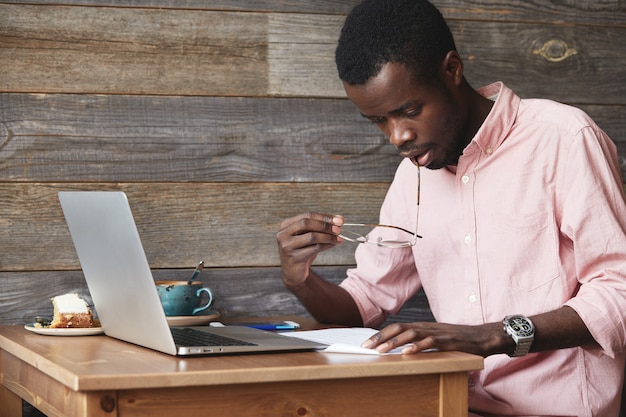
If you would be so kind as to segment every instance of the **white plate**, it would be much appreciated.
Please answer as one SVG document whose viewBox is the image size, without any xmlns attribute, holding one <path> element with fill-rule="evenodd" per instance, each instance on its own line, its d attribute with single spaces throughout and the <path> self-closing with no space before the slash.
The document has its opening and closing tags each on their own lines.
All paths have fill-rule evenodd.
<svg viewBox="0 0 626 417">
<path fill-rule="evenodd" d="M 194 316 L 170 316 L 166 317 L 167 321 L 170 326 L 195 326 L 208 324 L 213 321 L 220 316 L 219 312 L 212 310 L 205 310 L 204 312 L 198 315 Z"/>
<path fill-rule="evenodd" d="M 43 335 L 64 336 L 87 336 L 104 334 L 102 327 L 84 328 L 57 328 L 41 327 L 35 326 L 35 323 L 31 323 L 24 326 L 26 330 L 39 334 Z"/>
</svg>

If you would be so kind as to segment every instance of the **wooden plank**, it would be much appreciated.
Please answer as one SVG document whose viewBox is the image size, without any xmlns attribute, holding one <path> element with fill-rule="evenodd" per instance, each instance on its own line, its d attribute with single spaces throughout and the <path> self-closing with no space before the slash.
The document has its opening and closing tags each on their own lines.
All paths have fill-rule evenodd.
<svg viewBox="0 0 626 417">
<path fill-rule="evenodd" d="M 483 1 L 479 0 L 431 0 L 448 20 L 489 20 L 509 22 L 539 22 L 559 24 L 573 24 L 623 27 L 626 20 L 626 5 L 620 0 L 581 0 L 564 2 L 559 0 L 539 0 L 531 2 L 512 0 Z"/>
<path fill-rule="evenodd" d="M 262 95 L 345 97 L 332 63 L 336 40 L 343 18 L 335 15 L 315 15 L 118 8 L 23 6 L 0 4 L 0 84 L 9 92 L 101 93 L 195 95 Z M 621 103 L 626 91 L 626 54 L 622 53 L 626 27 L 610 27 L 510 22 L 452 21 L 450 25 L 466 63 L 468 79 L 477 85 L 493 81 L 494 76 L 508 82 L 523 96 L 545 96 L 572 103 Z M 205 30 L 219 24 L 220 31 Z"/>
<path fill-rule="evenodd" d="M 438 409 L 439 402 L 438 375 L 402 375 L 379 378 L 333 379 L 318 381 L 308 381 L 272 382 L 264 384 L 241 384 L 224 386 L 200 387 L 127 391 L 122 391 L 119 396 L 120 415 L 131 415 L 137 417 L 163 417 L 173 415 L 167 412 L 166 407 L 173 407 L 179 415 L 209 416 L 206 404 L 199 403 L 193 399 L 211 397 L 210 410 L 219 410 L 219 415 L 224 417 L 257 416 L 301 416 L 316 417 L 333 416 L 360 417 L 369 416 L 408 417 L 412 416 L 429 417 L 439 416 Z M 467 415 L 466 409 L 464 413 L 445 414 L 446 417 Z"/>
<path fill-rule="evenodd" d="M 334 58 L 337 44 L 344 18 L 337 16 L 307 15 L 291 14 L 271 14 L 269 20 L 269 48 L 268 53 L 269 75 L 269 94 L 275 96 L 345 97 L 345 93 L 338 77 Z"/>
<path fill-rule="evenodd" d="M 621 40 L 626 38 L 626 28 L 546 25 L 519 23 L 475 22 L 454 22 L 450 25 L 457 38 L 457 45 L 464 60 L 468 81 L 477 87 L 494 81 L 494 77 L 506 83 L 522 97 L 542 97 L 573 104 L 622 104 L 626 88 L 622 80 L 626 78 L 624 46 Z"/>
<path fill-rule="evenodd" d="M 166 9 L 228 11 L 283 12 L 326 14 L 347 14 L 360 0 L 317 0 L 313 2 L 309 0 L 214 0 L 208 1 L 202 0 L 76 0 L 40 0 L 36 1 L 29 1 L 30 4 L 65 5 L 82 6 L 147 8 L 157 8 Z M 4 3 L 24 4 L 24 0 L 3 0 Z"/>
<path fill-rule="evenodd" d="M 468 80 L 477 87 L 488 84 L 496 80 L 503 80 L 523 97 L 544 97 L 571 103 L 599 103 L 622 104 L 626 87 L 622 81 L 626 77 L 624 48 L 621 40 L 626 38 L 626 27 L 611 28 L 605 27 L 573 26 L 510 22 L 459 21 L 449 22 L 459 51 L 465 62 L 465 70 Z M 342 89 L 334 87 L 336 75 L 334 63 L 335 37 L 321 39 L 317 42 L 306 42 L 305 38 L 322 26 L 327 33 L 334 33 L 330 20 L 313 23 L 317 16 L 301 16 L 297 19 L 290 15 L 282 15 L 270 21 L 270 28 L 280 35 L 269 47 L 270 71 L 270 94 L 286 96 L 344 96 Z M 300 37 L 298 33 L 305 33 L 306 37 Z M 608 97 L 606 91 L 612 92 Z"/>
<path fill-rule="evenodd" d="M 390 182 L 400 160 L 395 149 L 374 126 L 360 116 L 352 104 L 344 99 L 191 97 L 41 94 L 0 94 L 0 179 L 15 181 L 131 181 L 154 182 L 186 181 L 355 182 Z M 583 109 L 616 141 L 622 157 L 622 169 L 626 177 L 626 105 L 583 105 Z"/>
<path fill-rule="evenodd" d="M 494 20 L 503 21 L 533 21 L 551 23 L 577 23 L 595 25 L 605 25 L 624 26 L 626 7 L 620 0 L 579 0 L 575 2 L 564 2 L 556 0 L 541 0 L 530 2 L 521 2 L 513 0 L 502 0 L 487 2 L 476 0 L 432 0 L 448 19 Z M 314 2 L 307 0 L 212 0 L 208 2 L 204 0 L 181 0 L 173 2 L 172 0 L 40 0 L 29 2 L 34 4 L 99 6 L 120 7 L 185 9 L 200 10 L 260 11 L 269 12 L 274 11 L 300 13 L 347 14 L 360 0 L 318 0 Z M 4 0 L 3 3 L 23 3 L 23 0 Z"/>
<path fill-rule="evenodd" d="M 203 259 L 208 267 L 277 266 L 279 262 L 275 237 L 282 219 L 307 211 L 321 211 L 327 213 L 340 213 L 355 221 L 372 222 L 378 219 L 378 210 L 388 186 L 384 183 L 359 184 L 351 183 L 334 184 L 314 183 L 64 183 L 58 184 L 0 183 L 0 234 L 4 237 L 0 242 L 0 270 L 11 271 L 78 269 L 78 261 L 56 196 L 59 190 L 121 190 L 127 193 L 149 262 L 155 268 L 188 267 Z M 340 265 L 353 264 L 354 244 L 346 243 L 319 255 L 319 265 Z"/>
<path fill-rule="evenodd" d="M 127 93 L 138 94 L 174 94 L 195 95 L 199 94 L 226 95 L 238 94 L 263 95 L 267 92 L 267 13 L 177 11 L 173 10 L 78 7 L 22 6 L 0 4 L 0 83 L 6 91 Z"/>
<path fill-rule="evenodd" d="M 400 159 L 395 149 L 378 129 L 359 115 L 352 103 L 344 99 L 189 97 L 41 94 L 0 94 L 0 179 L 16 181 L 194 181 L 239 181 L 390 182 Z"/>
<path fill-rule="evenodd" d="M 266 267 L 264 268 L 206 268 L 199 277 L 203 284 L 211 288 L 216 299 L 210 309 L 218 311 L 223 319 L 247 317 L 296 316 L 311 317 L 290 292 L 283 287 L 279 267 Z M 46 271 L 0 272 L 0 303 L 3 307 L 0 311 L 0 325 L 20 325 L 32 322 L 36 316 L 51 317 L 53 312 L 50 300 L 54 296 L 71 292 L 76 292 L 93 306 L 90 294 L 81 271 Z M 421 290 L 406 303 L 398 314 L 388 318 L 386 325 L 393 322 L 434 321 L 425 294 Z M 344 279 L 347 266 L 315 267 L 318 273 L 330 282 L 339 283 Z M 174 279 L 179 280 L 188 278 L 191 268 L 184 269 L 153 269 L 154 280 Z"/>
<path fill-rule="evenodd" d="M 310 317 L 301 305 L 289 291 L 284 288 L 281 279 L 280 268 L 206 268 L 199 277 L 203 284 L 211 288 L 216 299 L 210 309 L 219 311 L 223 318 L 250 317 L 263 317 L 289 315 Z M 33 271 L 0 273 L 0 303 L 3 307 L 0 313 L 0 325 L 24 324 L 33 322 L 35 316 L 51 317 L 53 312 L 51 300 L 54 296 L 75 291 L 93 307 L 93 303 L 81 271 Z M 175 279 L 179 280 L 188 279 L 192 269 L 161 269 L 152 271 L 155 280 Z M 331 282 L 340 282 L 345 276 L 345 267 L 319 267 L 320 272 Z"/>
</svg>

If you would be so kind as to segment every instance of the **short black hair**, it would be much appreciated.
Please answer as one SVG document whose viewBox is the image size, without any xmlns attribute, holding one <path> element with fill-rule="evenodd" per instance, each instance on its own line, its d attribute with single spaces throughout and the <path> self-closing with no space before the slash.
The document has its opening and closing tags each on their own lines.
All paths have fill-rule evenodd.
<svg viewBox="0 0 626 417">
<path fill-rule="evenodd" d="M 456 49 L 453 37 L 447 23 L 438 9 L 426 0 L 366 0 L 353 8 L 345 20 L 336 51 L 335 59 L 340 79 L 350 85 L 362 85 L 378 74 L 384 64 L 391 62 L 404 64 L 412 74 L 414 81 L 431 83 L 436 79 L 439 67 L 448 52 Z"/>
</svg>

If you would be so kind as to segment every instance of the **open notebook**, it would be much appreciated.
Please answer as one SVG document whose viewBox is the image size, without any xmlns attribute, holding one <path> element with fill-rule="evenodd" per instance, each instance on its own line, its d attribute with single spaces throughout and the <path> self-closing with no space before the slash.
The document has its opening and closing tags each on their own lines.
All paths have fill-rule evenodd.
<svg viewBox="0 0 626 417">
<path fill-rule="evenodd" d="M 354 327 L 352 328 L 332 328 L 316 330 L 281 333 L 287 336 L 300 339 L 307 340 L 322 344 L 328 346 L 321 351 L 328 353 L 346 353 L 374 355 L 401 354 L 404 346 L 398 347 L 386 353 L 381 353 L 374 349 L 365 348 L 361 347 L 361 343 L 379 331 L 377 329 Z"/>
</svg>

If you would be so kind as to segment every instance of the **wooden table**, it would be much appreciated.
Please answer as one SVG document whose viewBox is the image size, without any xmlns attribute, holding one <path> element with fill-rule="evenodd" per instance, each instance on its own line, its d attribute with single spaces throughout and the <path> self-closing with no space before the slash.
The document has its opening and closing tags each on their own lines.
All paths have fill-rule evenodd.
<svg viewBox="0 0 626 417">
<path fill-rule="evenodd" d="M 482 369 L 482 357 L 456 352 L 432 352 L 413 355 L 372 356 L 310 352 L 186 358 L 176 358 L 103 336 L 64 337 L 39 335 L 29 332 L 20 326 L 0 326 L 0 417 L 22 416 L 22 398 L 49 416 L 123 417 L 162 416 L 292 416 L 305 417 L 328 416 L 467 416 L 468 371 Z"/>
</svg>

